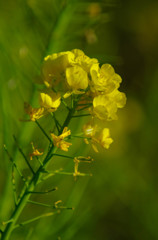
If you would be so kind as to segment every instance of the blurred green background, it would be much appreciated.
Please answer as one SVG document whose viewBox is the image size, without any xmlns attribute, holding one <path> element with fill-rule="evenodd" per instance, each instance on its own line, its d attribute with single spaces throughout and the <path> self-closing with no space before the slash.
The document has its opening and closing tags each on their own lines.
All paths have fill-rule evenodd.
<svg viewBox="0 0 158 240">
<path fill-rule="evenodd" d="M 94 1 L 86 0 L 1 0 L 0 5 L 0 142 L 1 149 L 0 154 L 0 222 L 8 219 L 13 208 L 11 178 L 11 165 L 3 149 L 3 144 L 6 144 L 11 154 L 16 160 L 26 175 L 28 171 L 15 146 L 12 136 L 15 133 L 26 154 L 31 150 L 30 141 L 34 140 L 39 147 L 44 148 L 43 136 L 34 123 L 22 122 L 18 119 L 25 119 L 23 107 L 24 100 L 36 105 L 38 92 L 40 88 L 37 83 L 43 58 L 49 53 L 70 50 L 74 48 L 81 48 L 88 56 L 98 58 L 99 62 L 112 64 L 123 79 L 120 90 L 126 93 L 128 99 L 125 108 L 119 111 L 119 120 L 111 124 L 111 135 L 115 139 L 109 150 L 96 154 L 88 147 L 84 148 L 84 144 L 76 142 L 74 149 L 78 155 L 83 154 L 91 155 L 95 160 L 92 164 L 82 165 L 80 171 L 92 173 L 92 177 L 78 178 L 76 182 L 71 176 L 57 176 L 47 182 L 47 187 L 58 186 L 59 190 L 46 196 L 33 196 L 34 200 L 51 203 L 61 199 L 64 205 L 76 207 L 74 211 L 64 210 L 61 214 L 29 224 L 14 231 L 11 239 L 22 240 L 27 239 L 38 240 L 56 239 L 67 240 L 71 239 L 100 240 L 158 240 L 158 177 L 157 144 L 158 129 L 157 125 L 158 83 L 158 2 L 153 0 L 147 1 L 135 0 L 131 1 L 103 0 Z M 47 211 L 43 208 L 29 204 L 24 210 L 19 221 L 23 221 Z M 73 170 L 73 162 L 66 160 L 59 159 L 54 161 L 52 167 L 57 168 L 61 167 L 68 171 Z M 41 124 L 46 128 L 50 123 L 50 119 L 42 119 Z M 21 188 L 19 183 L 16 188 Z"/>
</svg>

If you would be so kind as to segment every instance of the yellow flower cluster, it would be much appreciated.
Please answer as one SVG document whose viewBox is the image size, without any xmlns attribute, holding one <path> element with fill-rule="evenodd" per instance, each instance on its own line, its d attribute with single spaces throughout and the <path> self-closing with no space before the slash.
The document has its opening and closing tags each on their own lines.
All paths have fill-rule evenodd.
<svg viewBox="0 0 158 240">
<path fill-rule="evenodd" d="M 73 49 L 75 50 L 63 52 L 56 54 L 57 53 L 47 56 L 44 60 L 44 62 L 42 70 L 43 79 L 46 86 L 51 88 L 52 87 L 59 91 L 60 90 L 65 98 L 69 97 L 72 93 L 77 94 L 85 93 L 82 91 L 86 90 L 89 84 L 89 80 L 90 80 L 88 75 L 93 64 L 97 64 L 99 60 L 95 59 L 92 59 L 87 56 L 83 53 L 83 51 L 77 49 Z M 66 93 L 64 92 L 66 89 Z"/>
<path fill-rule="evenodd" d="M 118 108 L 122 108 L 125 104 L 126 100 L 125 94 L 119 91 L 118 89 L 122 80 L 120 76 L 116 74 L 113 67 L 109 64 L 104 64 L 100 67 L 97 59 L 86 56 L 83 51 L 77 49 L 73 49 L 75 50 L 50 55 L 45 58 L 42 70 L 43 80 L 46 86 L 60 92 L 64 98 L 69 97 L 72 93 L 77 94 L 85 94 L 82 98 L 88 99 L 88 97 L 91 97 L 92 105 L 93 103 L 92 114 L 100 119 L 111 120 L 117 119 L 116 113 Z"/>
<path fill-rule="evenodd" d="M 39 100 L 40 108 L 33 108 L 29 105 L 25 106 L 26 111 L 29 115 L 31 121 L 35 121 L 47 113 L 56 111 L 60 105 L 62 99 L 63 101 L 73 94 L 78 100 L 78 105 L 76 106 L 76 110 L 82 110 L 82 105 L 88 111 L 91 116 L 92 120 L 91 122 L 94 122 L 94 118 L 104 122 L 118 119 L 117 118 L 117 109 L 124 107 L 126 100 L 126 95 L 118 90 L 118 89 L 122 80 L 120 76 L 115 71 L 113 67 L 109 64 L 103 64 L 101 67 L 97 59 L 86 56 L 82 50 L 74 49 L 71 51 L 62 52 L 58 53 L 54 53 L 45 57 L 42 67 L 42 76 L 43 82 L 47 89 L 40 94 Z M 97 130 L 95 125 L 91 126 L 89 123 L 84 126 L 84 132 L 86 137 L 91 139 L 92 145 L 96 152 L 97 150 L 96 144 L 100 144 L 103 148 L 108 148 L 113 141 L 110 137 L 109 129 L 105 128 L 101 130 Z M 64 132 L 59 136 L 51 135 L 56 146 L 60 147 L 64 151 L 68 151 L 68 146 L 62 137 L 65 132 Z"/>
</svg>

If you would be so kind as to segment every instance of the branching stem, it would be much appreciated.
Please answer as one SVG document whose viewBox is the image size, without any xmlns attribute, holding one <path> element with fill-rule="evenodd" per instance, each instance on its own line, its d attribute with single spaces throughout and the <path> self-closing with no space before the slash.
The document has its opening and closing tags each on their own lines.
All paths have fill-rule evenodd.
<svg viewBox="0 0 158 240">
<path fill-rule="evenodd" d="M 50 215 L 48 216 L 50 216 L 54 214 L 55 213 L 44 214 L 33 219 L 27 221 L 23 223 L 15 225 L 20 215 L 28 201 L 32 193 L 35 192 L 34 190 L 41 178 L 43 173 L 43 169 L 45 169 L 50 160 L 57 150 L 57 146 L 56 148 L 52 143 L 52 147 L 50 147 L 48 152 L 43 162 L 43 166 L 40 166 L 36 172 L 35 173 L 29 165 L 30 170 L 33 172 L 33 175 L 31 179 L 26 186 L 26 184 L 25 184 L 22 190 L 20 195 L 15 209 L 10 219 L 13 219 L 13 221 L 8 223 L 3 233 L 2 232 L 2 236 L 1 240 L 8 240 L 10 236 L 12 231 L 16 228 L 20 226 L 22 226 L 33 221 L 37 220 L 42 217 Z M 74 103 L 74 108 L 70 110 L 69 111 L 65 120 L 60 130 L 59 135 L 60 135 L 65 127 L 69 125 L 69 121 L 70 122 L 75 111 L 76 106 Z M 24 157 L 21 147 L 19 150 L 23 156 Z"/>
</svg>

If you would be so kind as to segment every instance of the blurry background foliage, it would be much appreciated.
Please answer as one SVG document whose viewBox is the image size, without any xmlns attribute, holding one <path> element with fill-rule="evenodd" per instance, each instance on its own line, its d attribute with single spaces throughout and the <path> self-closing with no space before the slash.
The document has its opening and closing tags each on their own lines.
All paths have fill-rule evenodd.
<svg viewBox="0 0 158 240">
<path fill-rule="evenodd" d="M 32 122 L 27 123 L 19 121 L 25 117 L 23 107 L 24 100 L 36 106 L 38 99 L 40 67 L 44 57 L 49 53 L 70 50 L 74 48 L 81 48 L 88 56 L 98 58 L 100 63 L 109 63 L 113 65 L 118 73 L 122 76 L 123 80 L 120 90 L 126 92 L 128 101 L 126 107 L 119 111 L 119 120 L 109 124 L 114 141 L 109 150 L 96 154 L 87 145 L 84 150 L 84 144 L 77 142 L 74 148 L 78 155 L 82 154 L 92 155 L 96 161 L 90 165 L 81 167 L 82 172 L 93 172 L 93 177 L 80 178 L 76 181 L 71 177 L 59 176 L 52 178 L 47 184 L 51 187 L 58 186 L 59 190 L 49 195 L 35 197 L 32 199 L 52 203 L 62 198 L 64 205 L 76 207 L 74 211 L 66 210 L 57 216 L 43 219 L 14 231 L 11 239 L 30 239 L 34 240 L 61 239 L 67 240 L 72 239 L 78 240 L 82 239 L 133 240 L 158 240 L 158 173 L 157 142 L 158 130 L 157 124 L 158 84 L 158 1 L 136 0 L 131 1 L 103 0 L 94 1 L 82 0 L 0 0 L 0 7 L 0 144 L 1 148 L 0 155 L 0 222 L 9 218 L 13 205 L 12 199 L 13 197 L 11 183 L 11 165 L 3 149 L 4 142 L 11 153 L 26 174 L 27 169 L 15 146 L 12 135 L 15 134 L 27 154 L 31 150 L 30 142 L 34 141 L 37 146 L 43 149 L 45 145 L 42 134 Z M 25 208 L 21 217 L 22 221 L 43 213 L 45 209 L 30 204 Z M 69 171 L 73 169 L 73 162 L 64 159 L 59 159 L 52 163 L 54 168 L 63 168 Z M 40 123 L 45 127 L 50 126 L 50 119 L 42 118 Z"/>
</svg>

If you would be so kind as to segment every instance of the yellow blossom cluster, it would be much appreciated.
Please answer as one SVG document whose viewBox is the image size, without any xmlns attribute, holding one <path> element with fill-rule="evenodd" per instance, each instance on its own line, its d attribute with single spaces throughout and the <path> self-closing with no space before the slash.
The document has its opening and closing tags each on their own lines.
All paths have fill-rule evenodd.
<svg viewBox="0 0 158 240">
<path fill-rule="evenodd" d="M 39 98 L 39 108 L 32 108 L 30 105 L 26 104 L 25 109 L 30 118 L 31 121 L 35 121 L 47 113 L 56 111 L 59 107 L 62 101 L 66 101 L 72 95 L 78 100 L 78 104 L 76 106 L 76 112 L 84 107 L 84 111 L 88 111 L 91 116 L 91 122 L 94 122 L 94 118 L 104 122 L 118 119 L 117 118 L 117 109 L 124 107 L 126 100 L 126 95 L 118 90 L 122 81 L 121 77 L 116 73 L 113 67 L 109 64 L 103 64 L 101 67 L 97 59 L 86 56 L 82 50 L 74 49 L 71 51 L 67 51 L 58 53 L 54 53 L 44 58 L 41 74 L 43 82 L 45 85 L 45 91 L 41 92 Z M 109 146 L 113 141 L 110 137 L 109 129 L 105 127 L 99 131 L 94 124 L 89 123 L 84 126 L 84 132 L 87 142 L 90 138 L 93 147 L 96 152 L 98 151 L 96 145 L 98 144 L 105 148 L 109 148 Z M 67 151 L 69 146 L 63 139 L 63 137 L 67 130 L 59 136 L 52 134 L 53 142 L 60 148 L 65 151 Z"/>
<path fill-rule="evenodd" d="M 72 93 L 77 94 L 83 94 L 82 97 L 86 101 L 91 101 L 93 106 L 92 110 L 92 114 L 98 118 L 102 120 L 113 120 L 117 119 L 116 113 L 118 108 L 122 108 L 125 104 L 126 100 L 125 94 L 119 91 L 118 89 L 122 80 L 120 76 L 116 74 L 114 68 L 109 64 L 104 64 L 100 67 L 97 59 L 93 58 L 90 58 L 84 54 L 84 52 L 78 49 L 73 49 L 75 50 L 50 55 L 45 58 L 43 63 L 42 72 L 43 80 L 45 84 L 48 88 L 52 88 L 59 92 L 65 98 L 69 97 Z"/>
</svg>

